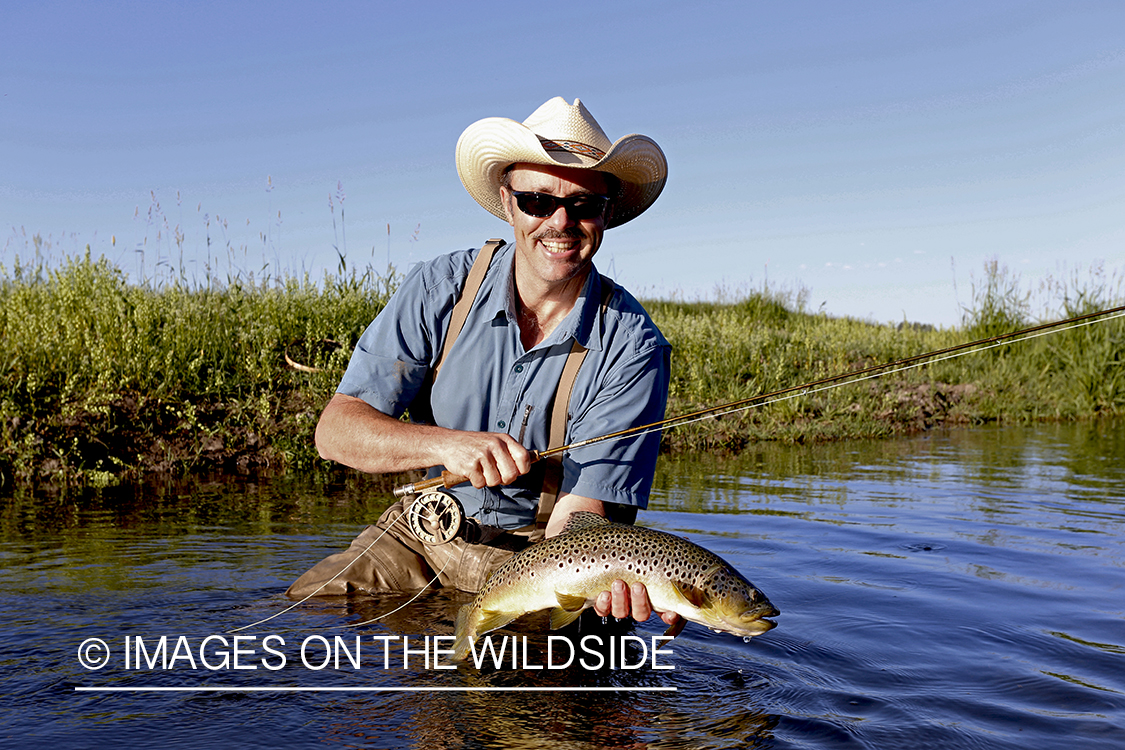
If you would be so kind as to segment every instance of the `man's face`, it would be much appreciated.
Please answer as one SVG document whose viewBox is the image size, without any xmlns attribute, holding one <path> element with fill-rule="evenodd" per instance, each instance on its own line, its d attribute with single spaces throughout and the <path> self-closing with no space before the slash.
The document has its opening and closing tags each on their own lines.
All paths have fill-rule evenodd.
<svg viewBox="0 0 1125 750">
<path fill-rule="evenodd" d="M 510 171 L 510 189 L 501 187 L 501 197 L 515 234 L 517 283 L 532 281 L 551 287 L 578 278 L 583 279 L 600 244 L 611 206 L 602 213 L 590 219 L 575 220 L 565 206 L 560 206 L 549 217 L 541 218 L 529 215 L 520 209 L 513 192 L 538 192 L 565 199 L 581 195 L 607 196 L 607 185 L 604 175 L 596 171 L 554 166 L 519 164 Z"/>
</svg>

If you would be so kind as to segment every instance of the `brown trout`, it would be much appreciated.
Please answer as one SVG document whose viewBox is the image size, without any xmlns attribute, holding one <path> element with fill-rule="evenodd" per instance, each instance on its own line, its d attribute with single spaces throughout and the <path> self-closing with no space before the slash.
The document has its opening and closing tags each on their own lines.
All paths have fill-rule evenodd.
<svg viewBox="0 0 1125 750">
<path fill-rule="evenodd" d="M 472 603 L 462 607 L 456 618 L 454 660 L 464 660 L 478 637 L 503 626 L 525 613 L 551 608 L 550 627 L 555 630 L 574 621 L 584 609 L 591 607 L 600 592 L 610 589 L 613 580 L 644 583 L 654 610 L 677 612 L 682 619 L 664 634 L 675 637 L 688 619 L 719 632 L 727 632 L 747 638 L 770 630 L 776 623 L 762 618 L 778 615 L 778 611 L 756 587 L 717 555 L 680 537 L 656 530 L 611 522 L 592 512 L 575 512 L 561 534 L 517 553 L 494 572 Z"/>
</svg>

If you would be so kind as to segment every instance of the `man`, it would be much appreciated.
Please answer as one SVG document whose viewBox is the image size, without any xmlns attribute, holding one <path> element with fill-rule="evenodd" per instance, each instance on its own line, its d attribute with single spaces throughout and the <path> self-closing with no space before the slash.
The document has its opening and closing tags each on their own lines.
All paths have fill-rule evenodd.
<svg viewBox="0 0 1125 750">
<path fill-rule="evenodd" d="M 648 502 L 660 434 L 605 442 L 571 452 L 556 465 L 533 461 L 531 452 L 662 420 L 669 381 L 669 346 L 636 300 L 593 269 L 604 231 L 635 218 L 653 203 L 666 183 L 666 158 L 648 137 L 632 134 L 611 143 L 585 106 L 555 97 L 522 123 L 491 117 L 471 125 L 459 139 L 456 156 L 459 175 L 470 196 L 513 228 L 514 243 L 500 248 L 454 253 L 417 266 L 359 341 L 345 375 L 317 425 L 316 442 L 321 456 L 367 472 L 398 472 L 434 466 L 465 478 L 468 483 L 446 489 L 484 528 L 482 544 L 461 538 L 431 545 L 411 534 L 403 520 L 404 502 L 394 505 L 344 552 L 328 558 L 296 581 L 287 593 L 295 597 L 353 591 L 417 590 L 434 580 L 474 592 L 515 549 L 560 532 L 572 512 L 582 510 L 629 520 Z M 628 588 L 619 580 L 599 597 L 595 610 L 603 616 L 646 618 L 653 612 L 643 585 Z"/>
</svg>

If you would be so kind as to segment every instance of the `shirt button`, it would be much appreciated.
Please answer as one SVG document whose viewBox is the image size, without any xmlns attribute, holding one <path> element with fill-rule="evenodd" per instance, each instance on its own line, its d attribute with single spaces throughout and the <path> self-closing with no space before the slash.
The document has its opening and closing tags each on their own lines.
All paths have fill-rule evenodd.
<svg viewBox="0 0 1125 750">
<path fill-rule="evenodd" d="M 500 420 L 497 424 L 500 429 L 504 429 L 506 427 L 506 423 L 504 420 Z"/>
<path fill-rule="evenodd" d="M 521 364 L 515 366 L 515 372 L 518 373 L 522 373 L 525 367 Z"/>
</svg>

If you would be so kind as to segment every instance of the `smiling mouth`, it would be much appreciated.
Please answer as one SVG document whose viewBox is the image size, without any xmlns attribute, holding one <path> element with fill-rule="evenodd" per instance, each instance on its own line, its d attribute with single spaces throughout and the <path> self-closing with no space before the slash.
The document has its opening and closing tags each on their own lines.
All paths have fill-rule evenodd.
<svg viewBox="0 0 1125 750">
<path fill-rule="evenodd" d="M 539 243 L 550 255 L 561 255 L 566 254 L 576 249 L 578 245 L 576 241 L 569 240 L 540 239 Z"/>
</svg>

